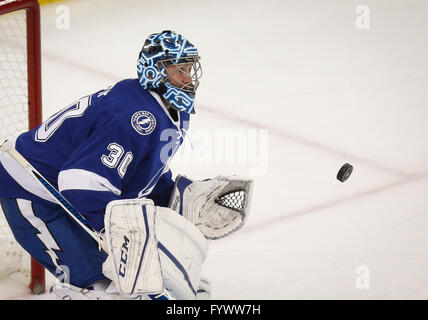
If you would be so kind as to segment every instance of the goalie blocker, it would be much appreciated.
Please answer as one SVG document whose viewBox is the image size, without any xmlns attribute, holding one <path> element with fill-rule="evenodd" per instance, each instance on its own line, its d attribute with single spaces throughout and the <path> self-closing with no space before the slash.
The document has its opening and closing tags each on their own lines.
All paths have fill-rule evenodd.
<svg viewBox="0 0 428 320">
<path fill-rule="evenodd" d="M 247 178 L 243 178 L 236 176 L 218 176 L 212 179 L 197 181 L 192 180 L 183 175 L 178 175 L 176 179 L 172 194 L 169 203 L 169 207 L 199 228 L 203 235 L 208 239 L 220 239 L 240 229 L 246 221 L 249 213 L 252 194 L 253 181 Z"/>
</svg>

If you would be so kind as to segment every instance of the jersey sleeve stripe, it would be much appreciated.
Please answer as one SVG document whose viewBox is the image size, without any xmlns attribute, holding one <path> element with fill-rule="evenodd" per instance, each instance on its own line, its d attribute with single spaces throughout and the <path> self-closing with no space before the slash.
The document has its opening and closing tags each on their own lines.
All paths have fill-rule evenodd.
<svg viewBox="0 0 428 320">
<path fill-rule="evenodd" d="M 11 177 L 15 180 L 17 184 L 25 190 L 33 194 L 38 197 L 51 202 L 56 203 L 56 199 L 44 188 L 27 173 L 25 169 L 19 164 L 7 153 L 1 151 L 0 156 L 0 162 L 3 167 Z"/>
<path fill-rule="evenodd" d="M 60 192 L 67 190 L 81 190 L 104 191 L 108 191 L 118 195 L 122 194 L 120 190 L 112 184 L 105 178 L 95 173 L 86 170 L 78 169 L 68 169 L 60 172 L 58 176 L 58 187 Z"/>
</svg>

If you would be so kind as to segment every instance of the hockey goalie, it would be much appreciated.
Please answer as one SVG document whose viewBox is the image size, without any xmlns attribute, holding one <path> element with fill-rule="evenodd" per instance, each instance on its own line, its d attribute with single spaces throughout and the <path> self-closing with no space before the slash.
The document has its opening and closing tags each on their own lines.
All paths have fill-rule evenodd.
<svg viewBox="0 0 428 320">
<path fill-rule="evenodd" d="M 9 140 L 8 144 L 44 178 L 32 179 L 26 168 L 5 149 L 0 152 L 0 202 L 6 218 L 18 243 L 59 280 L 45 295 L 49 299 L 205 299 L 210 297 L 211 283 L 200 273 L 208 252 L 208 241 L 223 238 L 240 229 L 246 221 L 251 201 L 252 183 L 250 179 L 233 176 L 219 176 L 211 179 L 194 180 L 179 174 L 174 180 L 168 165 L 186 135 L 201 74 L 200 57 L 196 47 L 180 34 L 168 30 L 152 34 L 147 38 L 139 55 L 137 65 L 138 79 L 127 79 L 75 101 L 49 118 L 38 127 Z M 101 239 L 102 245 L 74 220 L 62 203 L 64 198 L 81 214 L 82 218 Z M 42 181 L 47 181 L 62 197 L 54 197 Z M 173 141 L 165 141 L 161 135 L 166 132 L 174 132 Z"/>
</svg>

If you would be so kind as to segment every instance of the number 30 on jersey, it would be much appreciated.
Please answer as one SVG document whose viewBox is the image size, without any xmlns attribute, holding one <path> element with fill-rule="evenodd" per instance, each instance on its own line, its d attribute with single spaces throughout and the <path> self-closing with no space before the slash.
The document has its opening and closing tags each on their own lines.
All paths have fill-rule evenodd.
<svg viewBox="0 0 428 320">
<path fill-rule="evenodd" d="M 133 161 L 133 156 L 132 152 L 125 152 L 122 146 L 114 142 L 109 144 L 107 148 L 110 152 L 108 155 L 102 155 L 101 160 L 103 164 L 110 168 L 117 168 L 118 173 L 121 178 L 123 178 L 129 165 Z"/>
</svg>

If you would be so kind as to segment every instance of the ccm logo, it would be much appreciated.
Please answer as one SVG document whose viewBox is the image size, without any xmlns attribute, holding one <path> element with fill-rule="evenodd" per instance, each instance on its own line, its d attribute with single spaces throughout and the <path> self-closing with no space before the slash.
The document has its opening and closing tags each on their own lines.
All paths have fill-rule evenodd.
<svg viewBox="0 0 428 320">
<path fill-rule="evenodd" d="M 121 251 L 121 255 L 119 269 L 119 275 L 124 278 L 125 277 L 126 269 L 125 267 L 127 262 L 128 250 L 129 252 L 128 246 L 130 241 L 125 235 L 124 238 L 124 243 L 122 244 Z"/>
</svg>

